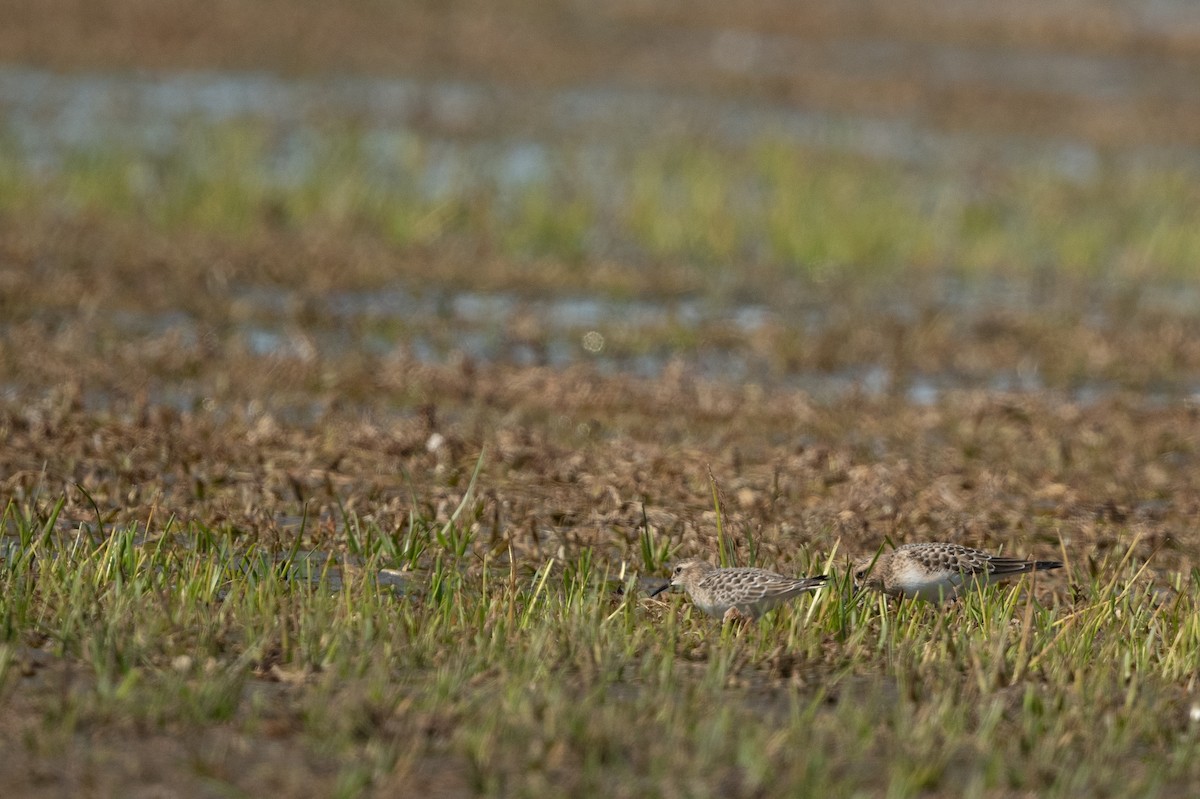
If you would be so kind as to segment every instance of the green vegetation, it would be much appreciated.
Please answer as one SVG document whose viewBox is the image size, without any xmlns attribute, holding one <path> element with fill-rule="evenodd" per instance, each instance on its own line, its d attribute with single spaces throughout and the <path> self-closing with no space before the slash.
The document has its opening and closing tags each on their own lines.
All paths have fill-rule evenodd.
<svg viewBox="0 0 1200 799">
<path fill-rule="evenodd" d="M 1183 797 L 1200 795 L 1200 182 L 1199 27 L 1164 7 L 1147 14 L 1131 4 L 579 2 L 335 3 L 132 1 L 0 3 L 5 113 L 0 136 L 0 797 L 663 797 Z M 854 592 L 846 571 L 851 557 L 916 540 L 950 540 L 1066 564 L 938 607 Z M 676 559 L 693 556 L 831 580 L 749 626 L 721 626 L 676 592 L 649 598 Z M 785 134 L 819 119 L 865 120 L 864 143 L 884 120 L 955 145 L 948 158 L 904 163 L 798 145 Z M 1086 157 L 1015 165 L 1013 154 L 1078 147 Z M 137 133 L 117 142 L 95 132 L 111 122 Z M 1007 157 L 983 163 L 954 159 L 997 147 Z"/>
<path fill-rule="evenodd" d="M 1200 590 L 1195 527 L 1200 451 L 1193 397 L 1200 363 L 1200 318 L 1176 280 L 1193 278 L 1200 251 L 1200 181 L 1194 171 L 1101 163 L 1085 181 L 1035 166 L 940 172 L 760 140 L 740 149 L 677 141 L 644 141 L 597 172 L 586 143 L 563 146 L 521 181 L 499 175 L 487 146 L 329 125 L 289 132 L 242 122 L 195 129 L 165 153 L 104 144 L 37 165 L 10 143 L 0 149 L 4 396 L 0 397 L 0 709 L 0 786 L 33 795 L 40 785 L 113 796 L 164 782 L 189 795 L 767 796 L 1188 796 L 1200 783 Z M 1064 570 L 970 595 L 946 609 L 854 593 L 844 570 L 849 557 L 894 542 L 948 538 L 1064 559 Z M 677 595 L 646 596 L 674 558 L 692 555 L 832 578 L 830 585 L 745 628 L 723 627 Z M 948 275 L 1004 284 L 1018 299 L 957 305 Z M 601 320 L 570 299 L 658 293 L 661 301 Z M 452 307 L 459 288 L 507 292 L 494 319 Z M 849 386 L 824 405 L 807 377 L 841 376 Z M 739 321 L 742 301 L 767 306 L 760 323 Z M 724 366 L 748 365 L 746 386 L 721 379 Z M 395 291 L 376 307 L 360 300 L 380 286 Z M 646 363 L 644 380 L 620 370 Z"/>
<path fill-rule="evenodd" d="M 886 277 L 923 271 L 1014 276 L 1058 272 L 1070 276 L 1114 278 L 1178 277 L 1192 274 L 1200 253 L 1200 178 L 1189 168 L 1127 167 L 1105 162 L 1085 181 L 1063 176 L 1050 168 L 968 170 L 915 169 L 862 157 L 809 150 L 769 139 L 740 150 L 682 141 L 651 143 L 599 176 L 583 152 L 569 145 L 552 151 L 538 176 L 515 185 L 502 185 L 488 151 L 449 148 L 411 133 L 383 138 L 344 128 L 320 129 L 304 139 L 303 154 L 281 165 L 285 144 L 262 125 L 242 123 L 193 129 L 176 148 L 160 156 L 108 144 L 70 153 L 52 168 L 34 171 L 13 144 L 0 152 L 0 209 L 53 207 L 81 213 L 131 215 L 166 230 L 193 229 L 237 236 L 260 230 L 318 230 L 362 233 L 406 248 L 466 241 L 518 258 L 547 258 L 573 264 L 605 258 L 614 249 L 654 263 L 685 262 L 706 273 L 738 265 L 780 275 Z M 429 185 L 434 173 L 444 176 L 437 188 Z"/>
<path fill-rule="evenodd" d="M 996 794 L 1168 796 L 1200 777 L 1200 744 L 1190 691 L 1200 654 L 1200 620 L 1195 579 L 1175 574 L 1170 590 L 1143 581 L 1144 564 L 1116 552 L 1092 564 L 1068 564 L 1075 600 L 1040 603 L 1021 585 L 970 596 L 949 609 L 853 594 L 836 559 L 821 562 L 803 548 L 775 567 L 799 573 L 824 567 L 838 585 L 773 613 L 749 629 L 722 628 L 677 597 L 664 604 L 642 598 L 627 558 L 600 559 L 588 548 L 534 563 L 475 542 L 469 491 L 459 514 L 444 524 L 412 515 L 404 529 L 386 530 L 349 514 L 338 537 L 346 550 L 313 567 L 296 546 L 281 553 L 230 528 L 156 521 L 119 527 L 102 536 L 87 522 L 60 534 L 59 503 L 10 503 L 4 513 L 6 555 L 0 566 L 0 692 L 28 691 L 17 666 L 26 642 L 86 668 L 72 677 L 44 677 L 44 715 L 23 732 L 32 757 L 54 758 L 74 735 L 115 724 L 179 732 L 226 724 L 251 736 L 268 725 L 286 725 L 313 752 L 333 763 L 337 795 L 353 796 L 380 780 L 413 780 L 427 762 L 443 763 L 462 792 L 484 795 L 739 796 L 791 793 L 984 796 Z M 388 590 L 375 577 L 389 567 L 404 567 L 404 589 Z M 287 701 L 273 701 L 263 678 L 291 685 Z M 197 760 L 193 777 L 221 783 Z"/>
</svg>

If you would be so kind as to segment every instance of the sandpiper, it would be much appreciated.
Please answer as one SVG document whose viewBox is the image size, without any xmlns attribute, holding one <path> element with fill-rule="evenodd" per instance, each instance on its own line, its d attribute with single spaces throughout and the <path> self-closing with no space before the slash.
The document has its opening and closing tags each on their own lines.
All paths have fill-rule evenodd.
<svg viewBox="0 0 1200 799">
<path fill-rule="evenodd" d="M 737 618 L 754 619 L 785 601 L 805 592 L 819 588 L 827 579 L 825 575 L 796 579 L 758 568 L 748 567 L 718 568 L 701 559 L 689 559 L 678 563 L 669 582 L 650 594 L 655 596 L 673 586 L 682 587 L 702 611 L 727 621 Z"/>
<path fill-rule="evenodd" d="M 934 601 L 953 599 L 978 584 L 989 584 L 1014 575 L 1061 568 L 1063 564 L 1058 561 L 1027 560 L 997 555 L 951 543 L 914 543 L 900 546 L 893 551 L 858 559 L 853 565 L 853 574 L 856 584 L 892 595 Z"/>
</svg>

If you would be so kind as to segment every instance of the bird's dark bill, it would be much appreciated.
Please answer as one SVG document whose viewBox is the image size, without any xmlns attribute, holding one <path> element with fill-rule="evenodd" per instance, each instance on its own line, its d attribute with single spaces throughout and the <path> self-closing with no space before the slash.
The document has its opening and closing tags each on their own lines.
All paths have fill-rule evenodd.
<svg viewBox="0 0 1200 799">
<path fill-rule="evenodd" d="M 652 598 L 656 596 L 665 591 L 671 587 L 671 583 L 669 582 L 663 585 L 652 592 L 649 596 Z"/>
</svg>

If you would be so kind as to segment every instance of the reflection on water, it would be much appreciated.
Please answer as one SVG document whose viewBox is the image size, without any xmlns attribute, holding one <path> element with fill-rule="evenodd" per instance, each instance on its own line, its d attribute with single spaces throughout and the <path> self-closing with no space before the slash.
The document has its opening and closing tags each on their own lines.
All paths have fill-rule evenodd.
<svg viewBox="0 0 1200 799">
<path fill-rule="evenodd" d="M 308 314 L 325 321 L 302 327 L 291 317 L 292 303 L 285 290 L 254 287 L 237 295 L 247 321 L 233 332 L 233 341 L 249 355 L 270 360 L 308 362 L 337 359 L 358 351 L 385 358 L 397 353 L 426 363 L 447 363 L 464 357 L 479 362 L 560 368 L 585 365 L 606 376 L 625 374 L 654 381 L 682 365 L 691 378 L 731 383 L 746 383 L 805 391 L 815 402 L 836 402 L 849 397 L 896 397 L 917 405 L 934 405 L 947 391 L 980 390 L 1009 394 L 1039 393 L 1049 389 L 1033 362 L 1010 371 L 994 369 L 985 373 L 896 371 L 886 362 L 795 371 L 744 343 L 763 328 L 793 329 L 798 337 L 825 334 L 839 321 L 838 309 L 816 304 L 788 316 L 760 305 L 714 305 L 698 300 L 622 300 L 591 297 L 537 298 L 432 289 L 419 292 L 396 286 L 377 292 L 335 292 L 306 309 Z M 181 312 L 121 313 L 111 319 L 119 331 L 134 336 L 174 336 L 184 345 L 202 338 L 196 322 Z M 1022 303 L 1020 293 L 998 288 L 989 301 L 951 280 L 943 293 L 943 311 L 967 317 Z M 1078 381 L 1066 392 L 1072 401 L 1095 404 L 1121 387 L 1099 379 Z M 1193 308 L 1200 299 L 1193 292 L 1147 294 L 1146 308 Z M 1144 394 L 1147 403 L 1200 396 L 1200 383 L 1193 385 L 1153 387 Z M 194 409 L 201 398 L 177 387 L 154 398 L 179 409 Z M 608 345 L 615 332 L 637 331 L 646 344 L 634 350 Z M 893 297 L 884 311 L 899 320 L 916 320 L 918 310 Z M 290 414 L 301 424 L 319 416 L 324 406 L 315 401 Z M 1096 327 L 1110 327 L 1115 321 L 1097 309 L 1083 316 Z M 536 319 L 536 335 L 531 338 L 513 333 L 525 319 Z M 671 341 L 682 334 L 693 342 L 682 348 Z M 93 398 L 93 404 L 105 405 L 104 398 Z"/>
<path fill-rule="evenodd" d="M 274 129 L 272 161 L 275 180 L 299 181 L 315 161 L 324 128 L 331 123 L 354 125 L 362 134 L 367 156 L 387 164 L 412 144 L 412 130 L 440 144 L 427 153 L 421 188 L 433 197 L 472 179 L 514 188 L 548 179 L 556 146 L 567 140 L 578 151 L 583 180 L 603 179 L 614 151 L 628 151 L 675 136 L 702 136 L 717 143 L 745 144 L 767 135 L 807 146 L 917 162 L 992 161 L 1047 164 L 1081 180 L 1091 176 L 1099 162 L 1089 145 L 1060 138 L 940 132 L 904 118 L 853 117 L 702 95 L 644 89 L 588 86 L 551 90 L 438 80 L 357 77 L 287 78 L 259 73 L 105 73 L 59 74 L 35 69 L 0 66 L 0 105 L 4 135 L 13 149 L 36 166 L 51 169 L 68 153 L 91 146 L 116 144 L 130 151 L 167 155 L 196 127 L 251 120 Z M 1093 65 L 1083 56 L 1026 54 L 979 67 L 978 52 L 966 61 L 947 51 L 938 75 L 953 76 L 970 66 L 1002 76 L 1015 70 L 1072 82 L 1073 92 L 1117 91 L 1122 82 L 1106 79 L 1114 69 L 1131 81 L 1128 63 Z M 1197 152 L 1150 149 L 1126 152 L 1126 157 L 1198 159 Z M 1036 58 L 1064 61 L 1076 72 L 1026 63 Z M 1139 90 L 1158 74 L 1137 78 Z"/>
<path fill-rule="evenodd" d="M 59 74 L 0 66 L 0 105 L 4 147 L 49 171 L 79 148 L 116 143 L 130 152 L 171 153 L 200 126 L 245 119 L 269 126 L 269 172 L 280 182 L 300 180 L 316 164 L 330 122 L 357 124 L 368 161 L 378 160 L 380 180 L 422 131 L 418 190 L 434 198 L 472 180 L 512 188 L 548 181 L 562 142 L 569 140 L 582 183 L 601 193 L 612 179 L 614 152 L 642 147 L 649 139 L 687 132 L 743 145 L 766 132 L 807 145 L 920 161 L 983 157 L 1054 164 L 1068 174 L 1085 178 L 1095 170 L 1096 155 L 1082 142 L 934 132 L 902 119 L 840 118 L 762 103 L 749 104 L 717 97 L 611 87 L 529 89 L 450 81 L 354 77 L 295 79 L 253 73 Z M 847 395 L 899 396 L 918 404 L 934 403 L 946 390 L 977 388 L 1005 392 L 1035 392 L 1045 388 L 1035 368 L 987 375 L 895 374 L 886 363 L 798 373 L 729 340 L 750 338 L 771 327 L 813 337 L 829 330 L 835 309 L 814 303 L 781 311 L 760 305 L 712 306 L 700 300 L 648 301 L 579 296 L 532 300 L 513 295 L 403 289 L 332 293 L 313 314 L 327 322 L 298 328 L 291 294 L 271 288 L 242 287 L 235 301 L 242 324 L 233 336 L 248 355 L 271 359 L 331 359 L 356 349 L 381 357 L 399 350 L 422 361 L 441 362 L 462 355 L 482 361 L 558 367 L 587 363 L 602 373 L 658 378 L 686 351 L 688 372 L 700 378 L 788 386 L 809 391 L 817 401 L 835 401 Z M 1136 70 L 1114 81 L 1110 61 L 1083 56 L 1044 55 L 1025 65 L 1002 58 L 991 66 L 944 49 L 933 54 L 941 74 L 974 78 L 982 68 L 995 80 L 1022 83 L 1045 71 L 1073 91 L 1141 91 L 1146 77 Z M 940 291 L 941 310 L 963 315 L 1040 307 L 1035 286 L 974 278 L 968 281 L 946 280 Z M 182 347 L 196 347 L 205 337 L 186 313 L 119 313 L 110 321 L 130 336 L 174 335 Z M 784 42 L 730 35 L 714 43 L 714 56 L 734 69 L 767 70 Z M 1145 289 L 1137 298 L 1143 308 L 1182 313 L 1200 307 L 1200 288 Z M 879 312 L 910 323 L 922 310 L 900 297 L 882 302 Z M 880 70 L 896 55 L 885 46 L 866 43 L 856 57 Z M 617 330 L 645 331 L 639 348 L 611 346 Z M 1110 392 L 1102 383 L 1083 383 L 1074 388 L 1078 400 L 1089 401 Z M 1080 318 L 1095 327 L 1113 323 L 1106 316 L 1082 309 Z M 197 397 L 167 390 L 171 404 L 194 405 Z M 668 334 L 688 337 L 686 349 L 675 344 Z"/>
</svg>

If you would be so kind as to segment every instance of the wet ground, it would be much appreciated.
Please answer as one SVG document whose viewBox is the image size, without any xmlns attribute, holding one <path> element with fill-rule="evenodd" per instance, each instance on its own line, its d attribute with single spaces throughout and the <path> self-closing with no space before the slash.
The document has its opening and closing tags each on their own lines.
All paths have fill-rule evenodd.
<svg viewBox="0 0 1200 799">
<path fill-rule="evenodd" d="M 73 2 L 36 5 L 19 0 L 5 5 L 5 17 L 20 21 L 5 28 L 1 49 L 12 63 L 45 65 L 58 70 L 244 70 L 317 76 L 316 83 L 338 86 L 345 75 L 429 77 L 583 92 L 630 87 L 778 105 L 822 116 L 877 119 L 925 130 L 1079 139 L 1102 145 L 1154 144 L 1196 146 L 1200 111 L 1195 62 L 1200 43 L 1194 12 L 1186 2 L 1016 3 L 869 3 L 833 10 L 820 3 L 782 4 L 761 0 L 732 9 L 717 3 L 616 3 L 594 8 L 566 2 L 493 4 L 484 2 L 408 3 L 385 9 L 363 4 L 309 10 L 296 18 L 286 2 L 218 3 L 201 20 L 187 3 L 128 0 L 81 25 Z M 611 118 L 599 103 L 574 104 L 593 123 Z M 448 108 L 470 108 L 470 87 Z M 434 96 L 432 116 L 445 106 Z"/>
<path fill-rule="evenodd" d="M 362 562 L 347 531 L 356 523 L 398 538 L 414 515 L 444 524 L 464 500 L 473 470 L 483 464 L 470 507 L 479 555 L 504 552 L 524 569 L 589 550 L 615 568 L 634 568 L 645 531 L 682 553 L 714 550 L 714 480 L 734 539 L 772 563 L 931 538 L 1066 557 L 1074 575 L 1119 552 L 1150 563 L 1140 579 L 1169 598 L 1199 566 L 1200 296 L 1186 240 L 1164 269 L 1154 247 L 1197 212 L 1168 195 L 1130 208 L 1117 268 L 1084 269 L 992 245 L 988 271 L 948 264 L 778 263 L 745 247 L 724 253 L 655 247 L 607 219 L 628 203 L 641 153 L 696 146 L 735 173 L 714 218 L 758 208 L 762 180 L 739 175 L 764 138 L 815 161 L 848 157 L 914 175 L 954 175 L 953 194 L 1012 190 L 994 170 L 1044 172 L 1056 186 L 1104 186 L 1115 172 L 1188 177 L 1200 162 L 1200 19 L 1186 3 L 824 4 L 516 4 L 506 10 L 479 3 L 317 6 L 295 25 L 292 4 L 123 2 L 101 10 L 70 3 L 0 2 L 0 82 L 0 500 L 45 524 L 62 498 L 53 533 L 82 540 L 166 518 L 223 530 L 257 548 L 241 562 L 247 574 L 284 567 L 296 581 L 341 590 Z M 102 751 L 102 765 L 44 753 L 0 776 L 43 796 L 69 784 L 116 796 L 126 784 L 169 784 L 179 764 L 249 790 L 302 796 L 334 786 L 327 761 L 295 746 L 290 721 L 252 733 L 213 726 L 195 738 L 119 720 L 96 721 L 119 745 L 82 737 L 57 751 Z M 499 231 L 536 190 L 564 185 L 600 219 L 561 250 L 502 245 L 453 219 L 476 214 Z M 311 185 L 324 198 L 359 180 L 411 195 L 436 235 L 390 235 L 350 211 L 333 221 L 281 208 Z M 20 651 L 38 690 L 8 692 L 0 740 L 15 748 L 83 668 L 29 640 Z M 256 194 L 222 196 L 228 208 L 165 222 L 140 204 L 166 182 L 203 196 L 212 184 L 177 180 L 179 172 L 247 168 Z M 373 574 L 378 588 L 421 596 L 429 564 L 394 564 Z M 301 691 L 267 665 L 246 693 L 284 706 Z M 420 765 L 429 784 L 462 795 L 461 761 Z M 244 134 L 255 140 L 246 165 L 198 142 Z M 1067 578 L 1038 585 L 1039 597 L 1064 608 L 1084 599 Z M 355 168 L 326 181 L 330 154 L 352 141 Z M 13 515 L 0 535 L 0 562 L 19 548 Z M 402 718 L 449 736 L 462 720 Z M 816 201 L 836 202 L 840 184 L 817 182 Z M 571 206 L 550 190 L 545 217 Z"/>
</svg>

